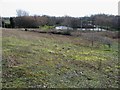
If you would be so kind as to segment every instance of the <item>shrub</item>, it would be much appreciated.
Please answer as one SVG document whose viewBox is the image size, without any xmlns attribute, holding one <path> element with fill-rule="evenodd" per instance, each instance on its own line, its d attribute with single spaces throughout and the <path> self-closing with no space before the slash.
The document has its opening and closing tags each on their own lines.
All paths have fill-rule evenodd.
<svg viewBox="0 0 120 90">
<path fill-rule="evenodd" d="M 88 34 L 87 32 L 86 34 L 82 34 L 82 37 L 85 39 L 89 40 L 91 43 L 93 47 L 94 43 L 94 42 L 98 42 L 104 44 L 104 45 L 108 45 L 109 49 L 111 47 L 112 43 L 111 39 L 109 38 L 98 35 L 91 33 Z"/>
<path fill-rule="evenodd" d="M 71 35 L 71 34 L 70 30 L 65 30 L 63 33 L 63 35 Z"/>
<path fill-rule="evenodd" d="M 41 27 L 39 26 L 40 29 L 47 30 L 55 28 L 53 27 L 55 26 L 51 26 L 45 25 Z"/>
<path fill-rule="evenodd" d="M 38 27 L 38 23 L 36 21 L 34 17 L 30 16 L 21 16 L 23 17 L 18 17 L 14 18 L 15 22 L 15 27 L 22 28 L 37 28 Z"/>
</svg>

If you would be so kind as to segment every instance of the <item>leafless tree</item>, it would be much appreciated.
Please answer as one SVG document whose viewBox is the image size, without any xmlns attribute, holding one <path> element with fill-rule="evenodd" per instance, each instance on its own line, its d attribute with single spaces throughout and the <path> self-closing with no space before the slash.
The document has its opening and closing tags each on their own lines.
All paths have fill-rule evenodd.
<svg viewBox="0 0 120 90">
<path fill-rule="evenodd" d="M 29 12 L 19 9 L 20 10 L 16 10 L 17 14 L 17 16 L 29 16 Z"/>
<path fill-rule="evenodd" d="M 2 17 L 0 15 L 0 27 L 2 27 Z"/>
</svg>

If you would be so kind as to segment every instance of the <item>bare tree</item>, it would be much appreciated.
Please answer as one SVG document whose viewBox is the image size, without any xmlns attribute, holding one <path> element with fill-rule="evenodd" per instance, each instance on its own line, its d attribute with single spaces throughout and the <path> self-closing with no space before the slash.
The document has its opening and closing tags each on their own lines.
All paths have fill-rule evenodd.
<svg viewBox="0 0 120 90">
<path fill-rule="evenodd" d="M 39 24 L 39 26 L 47 25 L 48 21 L 48 17 L 46 16 L 40 16 L 42 17 L 37 17 L 37 19 L 36 19 Z"/>
<path fill-rule="evenodd" d="M 18 9 L 20 10 L 16 10 L 17 14 L 17 16 L 29 16 L 29 12 L 22 10 Z"/>
<path fill-rule="evenodd" d="M 0 27 L 2 27 L 2 17 L 0 15 Z"/>
</svg>

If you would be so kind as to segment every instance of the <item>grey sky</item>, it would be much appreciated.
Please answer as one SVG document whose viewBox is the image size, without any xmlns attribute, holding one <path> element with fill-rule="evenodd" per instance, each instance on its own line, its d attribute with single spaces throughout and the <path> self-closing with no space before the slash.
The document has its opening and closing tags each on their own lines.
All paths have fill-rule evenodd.
<svg viewBox="0 0 120 90">
<path fill-rule="evenodd" d="M 98 14 L 102 13 L 109 14 L 117 15 L 118 13 L 118 1 L 120 0 L 0 0 L 0 15 L 3 16 L 16 16 L 16 11 L 17 9 L 21 9 L 27 11 L 32 15 L 36 14 L 39 15 L 43 15 L 58 16 L 62 16 L 67 15 L 71 16 L 78 17 L 94 14 Z"/>
</svg>

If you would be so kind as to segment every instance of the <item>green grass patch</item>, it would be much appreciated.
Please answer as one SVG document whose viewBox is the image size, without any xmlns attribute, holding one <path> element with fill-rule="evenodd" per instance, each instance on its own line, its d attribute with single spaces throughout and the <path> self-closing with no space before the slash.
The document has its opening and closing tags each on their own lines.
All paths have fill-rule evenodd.
<svg viewBox="0 0 120 90">
<path fill-rule="evenodd" d="M 55 29 L 54 28 L 56 27 L 52 26 L 45 25 L 43 26 L 38 27 L 43 30 Z"/>
</svg>

